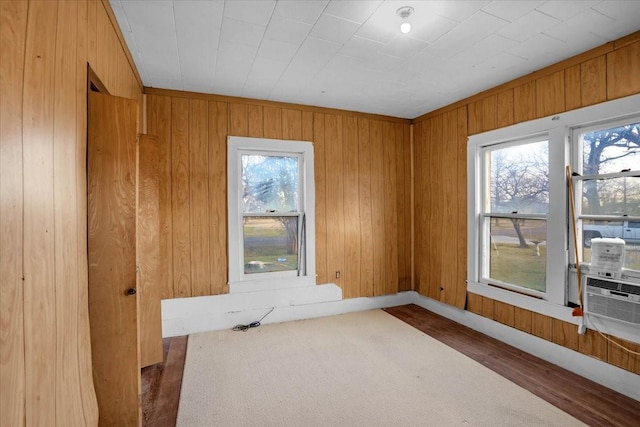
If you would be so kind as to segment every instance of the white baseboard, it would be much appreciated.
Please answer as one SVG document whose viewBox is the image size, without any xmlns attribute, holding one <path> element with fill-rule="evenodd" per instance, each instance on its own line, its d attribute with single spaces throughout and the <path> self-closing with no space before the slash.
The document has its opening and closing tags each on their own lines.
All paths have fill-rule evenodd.
<svg viewBox="0 0 640 427">
<path fill-rule="evenodd" d="M 467 311 L 425 297 L 413 291 L 377 297 L 342 299 L 342 289 L 334 284 L 326 284 L 312 287 L 285 289 L 272 291 L 162 300 L 163 337 L 169 337 L 230 328 L 238 324 L 248 324 L 259 319 L 274 308 L 260 323 L 265 324 L 329 316 L 359 311 L 403 305 L 412 303 L 534 355 L 634 399 L 640 400 L 640 376 L 596 359 Z"/>
<path fill-rule="evenodd" d="M 593 381 L 634 399 L 640 400 L 640 376 L 631 372 L 527 333 L 476 314 L 447 305 L 415 293 L 412 303 L 413 303 L 442 316 L 494 338 Z"/>
<path fill-rule="evenodd" d="M 316 286 L 222 295 L 162 300 L 162 323 L 163 337 L 170 337 L 215 330 L 229 329 L 238 324 L 248 324 L 259 319 L 274 308 L 260 323 L 264 324 L 306 319 L 406 304 L 410 304 L 413 296 L 406 292 L 378 297 L 342 299 L 342 289 L 334 284 L 315 285 Z"/>
</svg>

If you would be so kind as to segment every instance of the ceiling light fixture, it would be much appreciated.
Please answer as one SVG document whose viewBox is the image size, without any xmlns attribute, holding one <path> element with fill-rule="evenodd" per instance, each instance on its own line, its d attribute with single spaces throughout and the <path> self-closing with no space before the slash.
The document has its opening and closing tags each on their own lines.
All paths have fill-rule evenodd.
<svg viewBox="0 0 640 427">
<path fill-rule="evenodd" d="M 408 34 L 411 30 L 411 25 L 407 20 L 407 19 L 414 11 L 413 7 L 408 6 L 404 6 L 404 7 L 399 8 L 396 12 L 397 15 L 401 17 L 403 21 L 401 25 L 400 24 L 400 29 L 403 34 Z"/>
</svg>

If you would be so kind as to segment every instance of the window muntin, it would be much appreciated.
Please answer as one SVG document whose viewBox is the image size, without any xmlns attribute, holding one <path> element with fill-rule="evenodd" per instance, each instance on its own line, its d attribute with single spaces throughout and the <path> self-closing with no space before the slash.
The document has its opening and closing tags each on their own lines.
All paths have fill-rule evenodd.
<svg viewBox="0 0 640 427">
<path fill-rule="evenodd" d="M 545 136 L 519 141 L 493 144 L 484 148 L 484 189 L 481 215 L 483 235 L 481 274 L 483 281 L 535 293 L 546 293 L 546 253 L 547 229 L 546 218 L 549 207 L 549 142 Z"/>
</svg>

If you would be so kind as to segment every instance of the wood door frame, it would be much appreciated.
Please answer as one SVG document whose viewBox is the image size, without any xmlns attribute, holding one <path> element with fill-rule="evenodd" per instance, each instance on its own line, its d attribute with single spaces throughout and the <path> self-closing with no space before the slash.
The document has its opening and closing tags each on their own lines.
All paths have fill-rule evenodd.
<svg viewBox="0 0 640 427">
<path fill-rule="evenodd" d="M 92 91 L 109 95 L 111 94 L 98 76 L 87 62 L 87 103 L 88 101 L 89 92 Z M 88 114 L 88 108 L 87 110 L 87 116 Z"/>
</svg>

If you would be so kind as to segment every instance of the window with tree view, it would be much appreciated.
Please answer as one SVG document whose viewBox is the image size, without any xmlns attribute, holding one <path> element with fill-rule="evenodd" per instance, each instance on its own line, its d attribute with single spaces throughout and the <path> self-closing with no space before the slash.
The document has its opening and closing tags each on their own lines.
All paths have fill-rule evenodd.
<svg viewBox="0 0 640 427">
<path fill-rule="evenodd" d="M 297 271 L 300 266 L 298 258 L 301 227 L 303 223 L 303 214 L 300 210 L 299 189 L 300 176 L 299 157 L 276 155 L 243 153 L 241 157 L 242 169 L 241 177 L 242 183 L 242 197 L 244 273 L 251 274 L 281 271 Z"/>
<path fill-rule="evenodd" d="M 578 215 L 581 232 L 584 262 L 590 262 L 592 238 L 622 238 L 625 242 L 625 269 L 640 270 L 640 117 L 627 120 L 587 127 L 575 128 L 572 137 L 576 141 L 579 175 L 575 178 Z"/>
<path fill-rule="evenodd" d="M 230 292 L 302 286 L 315 284 L 314 172 L 313 143 L 302 141 L 291 141 L 229 136 L 228 141 L 228 218 L 229 276 Z"/>
<path fill-rule="evenodd" d="M 521 141 L 493 145 L 485 147 L 484 176 L 484 197 L 481 215 L 483 219 L 483 259 L 481 273 L 486 280 L 496 283 L 524 288 L 533 291 L 546 292 L 546 261 L 547 217 L 549 206 L 549 144 L 545 136 Z"/>
<path fill-rule="evenodd" d="M 582 303 L 576 261 L 586 264 L 583 272 L 588 273 L 587 263 L 591 263 L 591 245 L 595 237 L 619 237 L 625 241 L 625 262 L 621 278 L 635 283 L 640 281 L 640 94 L 516 124 L 469 136 L 467 151 L 468 216 L 467 221 L 467 288 L 469 292 L 551 316 L 565 316 L 568 312 L 558 308 Z M 572 172 L 570 188 L 567 178 L 568 166 Z M 569 192 L 574 197 L 572 205 Z M 574 211 L 576 227 L 574 234 Z"/>
</svg>

